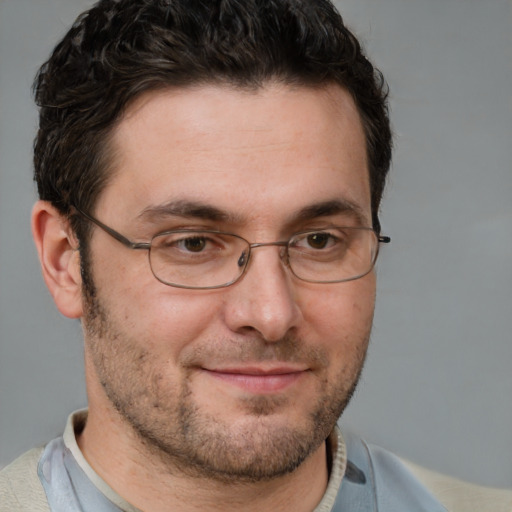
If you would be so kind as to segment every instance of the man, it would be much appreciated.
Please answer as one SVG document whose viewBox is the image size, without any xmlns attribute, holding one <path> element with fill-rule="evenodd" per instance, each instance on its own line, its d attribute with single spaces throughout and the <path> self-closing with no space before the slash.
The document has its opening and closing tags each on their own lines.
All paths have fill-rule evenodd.
<svg viewBox="0 0 512 512">
<path fill-rule="evenodd" d="M 512 510 L 512 494 L 471 486 L 421 470 L 335 427 L 355 388 L 368 346 L 375 296 L 374 265 L 380 245 L 390 240 L 381 234 L 378 210 L 392 151 L 384 82 L 361 52 L 358 43 L 328 2 L 269 1 L 105 0 L 80 17 L 39 72 L 35 88 L 40 111 L 40 126 L 35 148 L 35 173 L 41 199 L 33 209 L 33 231 L 46 283 L 61 313 L 82 320 L 89 410 L 72 414 L 63 436 L 21 457 L 3 472 L 0 482 L 1 510 L 100 511 L 229 510 L 323 511 Z"/>
</svg>

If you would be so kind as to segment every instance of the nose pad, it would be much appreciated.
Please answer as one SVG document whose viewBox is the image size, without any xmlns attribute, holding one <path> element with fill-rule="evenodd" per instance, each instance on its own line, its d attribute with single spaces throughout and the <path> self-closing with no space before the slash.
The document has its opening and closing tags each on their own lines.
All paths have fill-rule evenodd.
<svg viewBox="0 0 512 512">
<path fill-rule="evenodd" d="M 245 273 L 253 249 L 262 247 L 277 246 L 279 247 L 279 256 L 282 263 L 285 268 L 286 266 L 293 275 L 293 271 L 291 269 L 289 259 L 289 255 L 286 242 L 273 242 L 271 243 L 259 243 L 253 244 L 247 249 L 243 250 L 240 256 L 237 261 L 237 265 L 239 269 L 243 269 L 241 273 Z"/>
<path fill-rule="evenodd" d="M 237 262 L 238 267 L 241 268 L 247 265 L 250 254 L 253 249 L 262 247 L 277 246 L 279 247 L 279 256 L 281 260 L 285 267 L 289 267 L 289 256 L 286 242 L 272 242 L 270 243 L 258 243 L 252 244 L 248 250 L 244 250 L 240 256 Z"/>
<path fill-rule="evenodd" d="M 284 266 L 291 270 L 290 264 L 289 261 L 289 253 L 286 246 L 282 246 L 279 252 L 280 258 Z"/>
<path fill-rule="evenodd" d="M 247 261 L 248 250 L 244 250 L 239 258 L 237 262 L 238 267 L 241 268 L 245 266 Z"/>
</svg>

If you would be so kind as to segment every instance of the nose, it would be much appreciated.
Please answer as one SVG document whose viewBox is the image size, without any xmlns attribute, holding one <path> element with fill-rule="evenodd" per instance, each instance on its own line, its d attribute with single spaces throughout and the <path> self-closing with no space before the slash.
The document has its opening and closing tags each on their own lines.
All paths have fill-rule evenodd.
<svg viewBox="0 0 512 512">
<path fill-rule="evenodd" d="M 272 342 L 278 341 L 299 325 L 302 316 L 298 301 L 292 274 L 287 271 L 280 254 L 281 248 L 264 244 L 255 244 L 250 256 L 249 267 L 242 278 L 236 284 L 229 288 L 229 297 L 225 311 L 225 321 L 231 331 L 239 333 L 257 332 L 265 341 Z"/>
</svg>

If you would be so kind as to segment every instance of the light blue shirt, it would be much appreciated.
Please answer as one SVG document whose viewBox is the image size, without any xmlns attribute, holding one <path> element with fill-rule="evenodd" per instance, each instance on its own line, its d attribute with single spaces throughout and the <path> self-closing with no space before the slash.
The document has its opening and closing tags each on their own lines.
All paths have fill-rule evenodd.
<svg viewBox="0 0 512 512">
<path fill-rule="evenodd" d="M 397 457 L 380 448 L 366 444 L 363 440 L 351 434 L 343 433 L 343 439 L 337 427 L 329 443 L 334 464 L 343 468 L 343 474 L 336 476 L 336 471 L 332 470 L 328 490 L 335 499 L 324 499 L 316 510 L 330 510 L 330 512 L 446 512 L 446 508 L 437 501 L 433 496 L 407 469 Z M 94 475 L 95 483 L 73 454 L 77 447 L 73 450 L 66 446 L 63 437 L 58 437 L 47 445 L 38 464 L 38 474 L 46 494 L 51 512 L 133 512 L 138 511 L 118 496 L 102 480 L 98 486 L 99 476 Z M 345 464 L 339 464 L 341 458 Z"/>
</svg>

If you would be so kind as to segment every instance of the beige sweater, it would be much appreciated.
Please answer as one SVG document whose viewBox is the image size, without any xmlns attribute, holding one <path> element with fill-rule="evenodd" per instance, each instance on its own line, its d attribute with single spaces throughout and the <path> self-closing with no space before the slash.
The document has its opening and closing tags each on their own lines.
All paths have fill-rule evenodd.
<svg viewBox="0 0 512 512">
<path fill-rule="evenodd" d="M 406 466 L 432 493 L 446 508 L 450 512 L 512 512 L 512 491 L 492 489 L 474 485 L 427 470 L 403 460 Z M 17 459 L 0 473 L 0 512 L 50 512 L 44 491 L 37 474 L 37 465 L 43 449 L 39 448 L 29 451 Z"/>
</svg>

